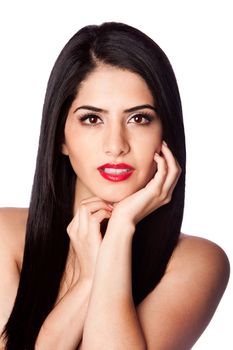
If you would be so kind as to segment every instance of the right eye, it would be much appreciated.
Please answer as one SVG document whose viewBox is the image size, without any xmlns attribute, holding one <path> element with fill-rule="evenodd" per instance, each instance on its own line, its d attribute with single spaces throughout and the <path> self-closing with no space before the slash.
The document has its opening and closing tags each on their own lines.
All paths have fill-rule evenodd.
<svg viewBox="0 0 233 350">
<path fill-rule="evenodd" d="M 102 121 L 100 117 L 94 114 L 89 114 L 82 116 L 80 119 L 80 120 L 83 124 L 90 125 L 98 125 L 102 123 Z"/>
</svg>

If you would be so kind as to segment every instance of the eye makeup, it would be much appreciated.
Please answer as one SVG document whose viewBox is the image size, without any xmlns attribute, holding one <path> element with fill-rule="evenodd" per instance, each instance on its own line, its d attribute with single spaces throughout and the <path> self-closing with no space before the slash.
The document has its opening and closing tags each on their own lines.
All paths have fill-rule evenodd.
<svg viewBox="0 0 233 350">
<path fill-rule="evenodd" d="M 131 120 L 134 120 L 134 123 L 140 125 L 147 125 L 154 121 L 155 119 L 155 117 L 149 113 L 143 112 L 140 112 L 136 113 L 132 116 L 129 118 L 128 123 L 132 123 Z"/>
<path fill-rule="evenodd" d="M 93 113 L 87 113 L 79 117 L 79 119 L 82 124 L 89 125 L 97 125 L 102 123 L 102 122 L 101 118 L 97 115 Z"/>
<path fill-rule="evenodd" d="M 149 124 L 157 119 L 157 116 L 152 115 L 151 113 L 145 112 L 138 112 L 132 115 L 127 119 L 127 123 L 131 124 L 142 125 L 149 125 Z M 78 117 L 79 120 L 82 124 L 94 126 L 95 125 L 103 124 L 103 121 L 99 115 L 94 113 L 93 113 L 88 112 L 83 114 Z"/>
</svg>

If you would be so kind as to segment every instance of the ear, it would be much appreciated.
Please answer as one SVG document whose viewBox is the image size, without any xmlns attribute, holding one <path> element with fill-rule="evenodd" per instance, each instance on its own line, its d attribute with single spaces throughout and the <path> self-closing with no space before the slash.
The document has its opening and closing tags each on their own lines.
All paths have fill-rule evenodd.
<svg viewBox="0 0 233 350">
<path fill-rule="evenodd" d="M 63 155 L 67 155 L 68 157 L 69 153 L 69 152 L 66 144 L 64 143 L 62 143 L 61 148 L 61 152 Z"/>
</svg>

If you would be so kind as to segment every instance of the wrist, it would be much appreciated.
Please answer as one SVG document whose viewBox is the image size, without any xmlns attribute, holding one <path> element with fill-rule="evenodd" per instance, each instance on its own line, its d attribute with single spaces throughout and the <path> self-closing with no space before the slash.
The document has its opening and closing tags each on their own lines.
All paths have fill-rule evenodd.
<svg viewBox="0 0 233 350">
<path fill-rule="evenodd" d="M 123 220 L 125 219 L 121 217 L 121 218 L 118 217 L 113 215 L 110 219 L 108 223 L 108 224 L 105 236 L 106 235 L 108 235 L 110 231 L 112 233 L 116 232 L 117 235 L 119 235 L 119 232 L 124 234 L 123 235 L 126 237 L 132 238 L 133 234 L 134 236 L 135 228 L 135 224 L 132 222 L 128 220 Z"/>
</svg>

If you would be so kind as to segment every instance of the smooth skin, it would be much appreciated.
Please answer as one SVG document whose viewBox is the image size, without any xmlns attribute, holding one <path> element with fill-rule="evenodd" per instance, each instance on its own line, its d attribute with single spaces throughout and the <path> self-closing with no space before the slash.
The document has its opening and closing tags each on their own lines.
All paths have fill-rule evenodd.
<svg viewBox="0 0 233 350">
<path fill-rule="evenodd" d="M 147 105 L 154 106 L 153 98 L 144 81 L 134 73 L 103 65 L 88 76 L 81 86 L 68 114 L 65 130 L 65 141 L 62 147 L 63 154 L 69 157 L 77 178 L 73 219 L 66 230 L 70 240 L 70 249 L 66 267 L 58 297 L 53 309 L 42 326 L 35 345 L 37 350 L 58 349 L 67 350 L 80 349 L 175 350 L 190 349 L 209 323 L 224 292 L 229 278 L 229 262 L 221 248 L 207 240 L 182 234 L 178 244 L 174 251 L 162 280 L 135 309 L 133 302 L 131 284 L 131 246 L 136 224 L 147 215 L 172 199 L 172 194 L 181 172 L 180 167 L 166 143 L 163 142 L 161 125 L 155 110 L 145 107 L 126 112 L 136 106 Z M 12 308 L 18 285 L 23 253 L 28 209 L 2 208 L 0 212 L 0 276 L 1 280 L 0 297 L 0 331 L 4 327 Z M 102 178 L 96 168 L 104 163 L 130 163 L 135 169 L 133 175 L 125 181 L 114 183 Z M 103 239 L 100 231 L 101 223 L 104 219 L 108 219 L 108 225 Z M 150 122 L 143 116 L 145 112 L 150 115 Z M 90 111 L 90 106 L 97 108 L 102 111 Z M 0 347 L 4 348 L 4 340 Z"/>
</svg>

